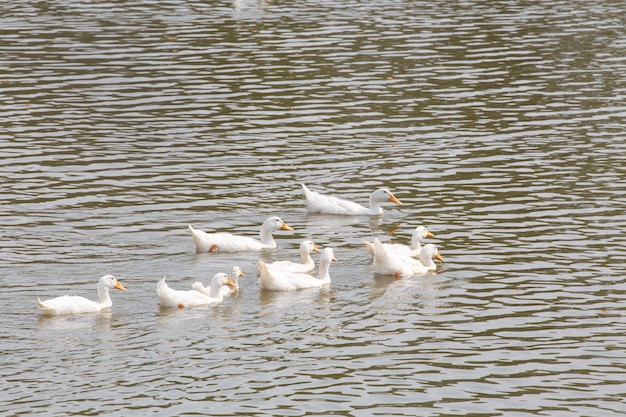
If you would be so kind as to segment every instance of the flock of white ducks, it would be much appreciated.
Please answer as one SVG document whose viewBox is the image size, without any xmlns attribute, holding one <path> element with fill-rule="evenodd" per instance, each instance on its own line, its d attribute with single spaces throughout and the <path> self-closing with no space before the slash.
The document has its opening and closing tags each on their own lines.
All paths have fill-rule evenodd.
<svg viewBox="0 0 626 417">
<path fill-rule="evenodd" d="M 259 259 L 259 284 L 262 289 L 270 291 L 291 291 L 328 285 L 331 281 L 329 270 L 331 262 L 337 262 L 332 248 L 325 248 L 321 253 L 317 275 L 310 274 L 316 267 L 310 253 L 320 253 L 319 248 L 309 239 L 300 244 L 300 262 L 276 261 L 268 264 Z M 373 242 L 363 241 L 372 258 L 373 267 L 376 274 L 392 275 L 398 278 L 424 274 L 437 269 L 433 259 L 445 262 L 434 244 L 421 245 L 422 239 L 435 236 L 423 226 L 417 226 L 413 232 L 410 246 L 382 243 L 376 237 Z M 209 286 L 205 287 L 201 282 L 193 282 L 191 290 L 176 290 L 169 287 L 163 278 L 157 283 L 157 293 L 161 307 L 181 308 L 214 304 L 219 302 L 239 289 L 238 279 L 244 275 L 240 268 L 235 266 L 229 275 L 220 272 L 214 275 Z M 294 230 L 278 217 L 273 216 L 263 222 L 258 239 L 226 233 L 207 233 L 189 226 L 197 252 L 229 252 L 258 251 L 277 248 L 272 232 L 280 230 Z M 403 204 L 386 188 L 375 190 L 369 198 L 369 208 L 353 202 L 335 197 L 323 195 L 311 190 L 302 184 L 309 212 L 319 214 L 350 215 L 354 216 L 367 215 L 379 216 L 384 213 L 380 203 L 389 202 Z M 104 275 L 97 284 L 98 302 L 79 296 L 64 296 L 42 301 L 38 298 L 38 306 L 44 313 L 58 315 L 97 312 L 112 307 L 109 289 L 127 290 L 113 275 Z"/>
</svg>

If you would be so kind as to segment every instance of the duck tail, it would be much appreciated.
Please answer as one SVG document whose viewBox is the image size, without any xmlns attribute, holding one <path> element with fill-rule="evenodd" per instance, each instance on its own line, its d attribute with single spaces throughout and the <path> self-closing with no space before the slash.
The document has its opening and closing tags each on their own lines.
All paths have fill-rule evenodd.
<svg viewBox="0 0 626 417">
<path fill-rule="evenodd" d="M 159 294 L 164 290 L 169 288 L 166 282 L 165 283 L 166 277 L 165 275 L 164 277 L 159 280 L 157 284 L 157 293 Z"/>
<path fill-rule="evenodd" d="M 373 256 L 375 253 L 375 246 L 372 242 L 366 241 L 368 240 L 363 239 L 363 242 L 365 246 L 368 253 Z"/>
<path fill-rule="evenodd" d="M 192 289 L 197 291 L 201 293 L 206 293 L 207 291 L 207 287 L 206 289 L 202 283 L 202 282 L 197 281 L 192 283 Z"/>
<path fill-rule="evenodd" d="M 189 223 L 188 227 L 191 233 L 194 243 L 197 252 L 202 252 L 202 249 L 203 245 L 202 240 L 200 236 L 203 232 L 194 228 Z"/>
<path fill-rule="evenodd" d="M 38 308 L 42 310 L 44 310 L 49 311 L 53 309 L 51 309 L 47 306 L 44 303 L 40 298 L 39 295 L 37 298 Z"/>
<path fill-rule="evenodd" d="M 375 262 L 377 263 L 381 263 L 385 261 L 388 257 L 388 255 L 384 247 L 377 237 L 376 239 L 375 237 L 373 245 L 374 249 L 374 254 Z"/>
</svg>

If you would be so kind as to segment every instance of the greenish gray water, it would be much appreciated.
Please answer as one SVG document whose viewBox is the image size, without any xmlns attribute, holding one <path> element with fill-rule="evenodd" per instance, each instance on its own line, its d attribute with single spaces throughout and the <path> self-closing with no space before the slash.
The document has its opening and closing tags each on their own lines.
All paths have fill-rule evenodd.
<svg viewBox="0 0 626 417">
<path fill-rule="evenodd" d="M 107 2 L 57 0 L 45 3 L 8 1 L 0 5 L 0 150 L 1 235 L 0 292 L 3 301 L 0 329 L 2 415 L 266 415 L 615 416 L 624 414 L 625 378 L 626 164 L 626 26 L 623 2 L 501 2 L 325 1 Z M 327 289 L 280 294 L 261 292 L 257 282 L 257 254 L 196 254 L 186 225 L 255 236 L 262 220 L 276 214 L 297 230 L 276 233 L 279 249 L 260 255 L 265 259 L 295 259 L 302 238 L 333 248 L 340 262 L 331 266 L 332 285 Z M 361 239 L 407 242 L 417 224 L 429 226 L 446 261 L 435 275 L 398 280 L 374 275 Z M 239 295 L 211 308 L 169 311 L 159 309 L 155 282 L 165 274 L 173 288 L 184 289 L 236 264 L 246 272 Z M 307 215 L 300 185 L 363 202 L 381 184 L 391 188 L 404 205 L 388 208 L 382 220 Z M 51 318 L 38 314 L 35 300 L 69 293 L 95 297 L 95 281 L 107 272 L 116 275 L 129 291 L 112 293 L 113 309 L 104 314 Z"/>
</svg>

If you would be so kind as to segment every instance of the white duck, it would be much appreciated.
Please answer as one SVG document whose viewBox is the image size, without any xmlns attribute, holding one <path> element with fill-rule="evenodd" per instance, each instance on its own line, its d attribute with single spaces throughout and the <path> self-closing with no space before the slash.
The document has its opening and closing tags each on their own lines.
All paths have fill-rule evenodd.
<svg viewBox="0 0 626 417">
<path fill-rule="evenodd" d="M 188 226 L 191 232 L 198 253 L 215 251 L 224 252 L 257 251 L 265 249 L 273 249 L 277 246 L 272 234 L 275 230 L 294 230 L 278 217 L 274 216 L 265 220 L 260 229 L 260 241 L 253 238 L 243 236 L 239 236 L 224 232 L 218 233 L 207 233 L 203 231 L 195 229 L 190 225 Z"/>
<path fill-rule="evenodd" d="M 307 273 L 315 269 L 315 264 L 311 256 L 311 252 L 320 253 L 319 249 L 311 240 L 304 240 L 299 247 L 299 251 L 301 262 L 283 261 L 277 261 L 267 264 L 269 268 L 275 270 L 280 269 L 288 272 Z"/>
<path fill-rule="evenodd" d="M 112 301 L 109 294 L 109 289 L 118 289 L 126 292 L 126 288 L 112 275 L 105 275 L 100 278 L 97 285 L 98 301 L 93 301 L 81 296 L 71 296 L 67 295 L 43 301 L 38 296 L 37 300 L 39 309 L 48 314 L 61 315 L 96 312 L 112 307 Z"/>
<path fill-rule="evenodd" d="M 432 259 L 435 258 L 442 262 L 446 262 L 440 254 L 435 244 L 428 244 L 423 247 L 421 252 L 419 261 L 411 257 L 398 255 L 388 251 L 376 237 L 374 243 L 374 270 L 377 274 L 397 276 L 397 278 L 425 274 L 436 269 L 436 265 Z"/>
<path fill-rule="evenodd" d="M 231 287 L 227 285 L 221 287 L 220 290 L 222 296 L 226 296 L 230 295 L 235 292 L 239 290 L 238 278 L 245 276 L 245 275 L 238 266 L 233 266 L 230 276 L 233 286 Z M 211 296 L 211 286 L 206 287 L 200 282 L 192 282 L 192 289 L 200 292 L 206 295 Z"/>
<path fill-rule="evenodd" d="M 226 273 L 216 273 L 211 280 L 209 295 L 193 290 L 184 291 L 171 289 L 167 284 L 164 277 L 157 283 L 157 293 L 162 307 L 166 307 L 183 308 L 187 307 L 207 305 L 223 301 L 223 296 L 220 289 L 224 286 L 234 286 L 234 284 L 230 279 Z"/>
<path fill-rule="evenodd" d="M 384 202 L 392 202 L 396 204 L 402 204 L 389 190 L 384 188 L 374 191 L 370 196 L 369 200 L 370 208 L 365 207 L 357 203 L 346 200 L 320 194 L 307 188 L 305 184 L 301 184 L 306 198 L 308 210 L 313 213 L 322 214 L 351 215 L 383 215 L 383 210 L 380 204 Z"/>
<path fill-rule="evenodd" d="M 261 260 L 259 260 L 260 280 L 260 285 L 262 289 L 274 291 L 290 291 L 308 288 L 319 287 L 330 284 L 329 266 L 332 261 L 337 261 L 335 257 L 332 248 L 325 248 L 321 255 L 319 268 L 317 277 L 307 274 L 290 272 L 279 269 L 271 269 Z"/>
<path fill-rule="evenodd" d="M 422 248 L 421 244 L 422 240 L 428 237 L 435 238 L 434 234 L 427 230 L 427 228 L 423 226 L 419 226 L 414 229 L 411 239 L 410 247 L 402 244 L 395 244 L 383 243 L 383 245 L 388 252 L 394 253 L 397 255 L 414 257 L 419 255 Z M 364 240 L 364 243 L 369 254 L 374 256 L 374 243 Z"/>
</svg>

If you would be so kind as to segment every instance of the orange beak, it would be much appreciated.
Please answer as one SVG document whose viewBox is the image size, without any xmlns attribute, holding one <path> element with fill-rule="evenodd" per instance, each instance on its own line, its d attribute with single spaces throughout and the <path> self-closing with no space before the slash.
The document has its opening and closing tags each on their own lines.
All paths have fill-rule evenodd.
<svg viewBox="0 0 626 417">
<path fill-rule="evenodd" d="M 436 259 L 442 262 L 445 262 L 444 258 L 443 258 L 438 252 L 435 256 Z"/>
<path fill-rule="evenodd" d="M 429 231 L 427 231 L 426 236 L 427 237 L 435 238 L 435 235 Z"/>
<path fill-rule="evenodd" d="M 402 202 L 399 200 L 393 195 L 392 194 L 388 200 L 390 202 L 392 202 L 399 205 L 402 205 Z"/>
<path fill-rule="evenodd" d="M 126 291 L 126 288 L 118 281 L 114 288 L 124 291 Z"/>
<path fill-rule="evenodd" d="M 315 247 L 311 250 L 316 253 L 321 253 L 321 252 L 317 246 L 313 246 Z"/>
<path fill-rule="evenodd" d="M 235 287 L 235 285 L 231 280 L 229 277 L 226 283 L 226 285 L 227 285 L 231 287 Z"/>
<path fill-rule="evenodd" d="M 281 225 L 281 230 L 293 230 L 291 231 L 295 230 L 289 226 L 285 223 L 283 221 L 282 227 Z"/>
</svg>

